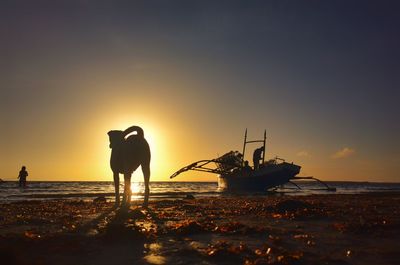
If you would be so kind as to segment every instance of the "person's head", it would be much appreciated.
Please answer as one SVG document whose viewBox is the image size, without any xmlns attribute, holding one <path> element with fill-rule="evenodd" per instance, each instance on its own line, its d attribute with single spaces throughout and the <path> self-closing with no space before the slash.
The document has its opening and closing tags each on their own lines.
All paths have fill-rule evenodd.
<svg viewBox="0 0 400 265">
<path fill-rule="evenodd" d="M 244 163 L 244 164 L 246 167 L 249 166 L 249 162 L 246 160 Z"/>
<path fill-rule="evenodd" d="M 24 170 L 27 168 L 24 166 L 23 165 L 21 169 Z"/>
</svg>

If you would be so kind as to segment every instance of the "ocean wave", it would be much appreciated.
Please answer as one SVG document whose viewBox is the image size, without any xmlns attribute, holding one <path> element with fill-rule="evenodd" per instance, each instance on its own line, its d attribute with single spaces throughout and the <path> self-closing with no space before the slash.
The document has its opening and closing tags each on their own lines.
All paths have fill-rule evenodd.
<svg viewBox="0 0 400 265">
<path fill-rule="evenodd" d="M 112 182 L 29 182 L 26 189 L 19 188 L 17 182 L 6 181 L 0 185 L 0 202 L 29 200 L 74 199 L 91 199 L 102 196 L 112 199 L 114 196 L 114 187 Z M 150 182 L 151 198 L 157 199 L 168 198 L 183 198 L 189 194 L 197 197 L 214 196 L 224 196 L 227 194 L 218 190 L 218 184 L 215 182 Z M 361 182 L 326 182 L 331 186 L 337 189 L 336 194 L 342 194 L 372 192 L 395 192 L 400 190 L 400 183 L 383 183 Z M 323 190 L 315 190 L 319 187 L 313 182 L 301 181 L 302 190 L 293 189 L 292 185 L 286 185 L 281 189 L 276 191 L 291 195 L 323 194 L 327 192 Z M 132 199 L 142 199 L 144 187 L 144 183 L 133 183 L 132 185 L 136 188 L 132 194 Z M 271 194 L 264 191 L 264 193 L 252 194 L 257 196 Z M 121 185 L 121 191 L 123 191 L 123 185 Z"/>
</svg>

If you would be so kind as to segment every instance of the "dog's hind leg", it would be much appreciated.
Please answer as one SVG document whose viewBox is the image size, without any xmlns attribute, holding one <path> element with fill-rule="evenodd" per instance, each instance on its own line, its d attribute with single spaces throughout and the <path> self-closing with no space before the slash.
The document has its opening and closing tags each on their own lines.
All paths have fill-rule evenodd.
<svg viewBox="0 0 400 265">
<path fill-rule="evenodd" d="M 119 173 L 117 172 L 113 172 L 114 183 L 115 189 L 115 205 L 118 206 L 120 202 L 119 185 Z"/>
<path fill-rule="evenodd" d="M 147 207 L 148 205 L 150 190 L 149 186 L 150 176 L 150 164 L 149 162 L 141 165 L 144 178 L 145 189 L 144 200 L 143 207 Z"/>
</svg>

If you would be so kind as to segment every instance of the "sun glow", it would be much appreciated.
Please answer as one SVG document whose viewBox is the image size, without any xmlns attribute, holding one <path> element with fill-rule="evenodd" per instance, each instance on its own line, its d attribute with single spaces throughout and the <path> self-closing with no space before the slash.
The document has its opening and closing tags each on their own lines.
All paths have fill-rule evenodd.
<svg viewBox="0 0 400 265">
<path fill-rule="evenodd" d="M 143 182 L 136 182 L 136 181 L 131 183 L 131 190 L 132 194 L 131 199 L 139 199 L 143 197 L 142 195 L 144 192 L 144 187 Z"/>
<path fill-rule="evenodd" d="M 131 191 L 133 194 L 140 193 L 144 191 L 144 186 L 141 184 L 144 182 L 132 182 L 131 185 Z"/>
</svg>

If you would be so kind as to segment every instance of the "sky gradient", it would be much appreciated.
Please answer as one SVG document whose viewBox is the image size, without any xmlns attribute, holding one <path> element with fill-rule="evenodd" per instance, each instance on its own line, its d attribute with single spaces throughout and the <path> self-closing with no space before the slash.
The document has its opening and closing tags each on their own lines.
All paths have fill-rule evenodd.
<svg viewBox="0 0 400 265">
<path fill-rule="evenodd" d="M 397 1 L 123 1 L 1 1 L 0 6 L 0 121 L 1 125 L 0 179 L 16 179 L 20 166 L 25 165 L 30 174 L 27 180 L 113 180 L 109 165 L 108 131 L 138 125 L 143 128 L 152 148 L 152 180 L 166 180 L 175 171 L 193 161 L 215 157 L 231 150 L 241 150 L 244 132 L 248 127 L 250 138 L 260 138 L 267 129 L 267 159 L 277 155 L 302 166 L 301 175 L 310 175 L 325 180 L 381 181 L 400 182 L 400 161 L 400 48 L 400 5 Z M 216 176 L 187 173 L 176 180 L 216 180 Z M 247 159 L 251 160 L 251 151 L 259 146 L 253 145 L 248 148 Z M 140 172 L 135 174 L 135 180 L 142 180 Z"/>
</svg>

